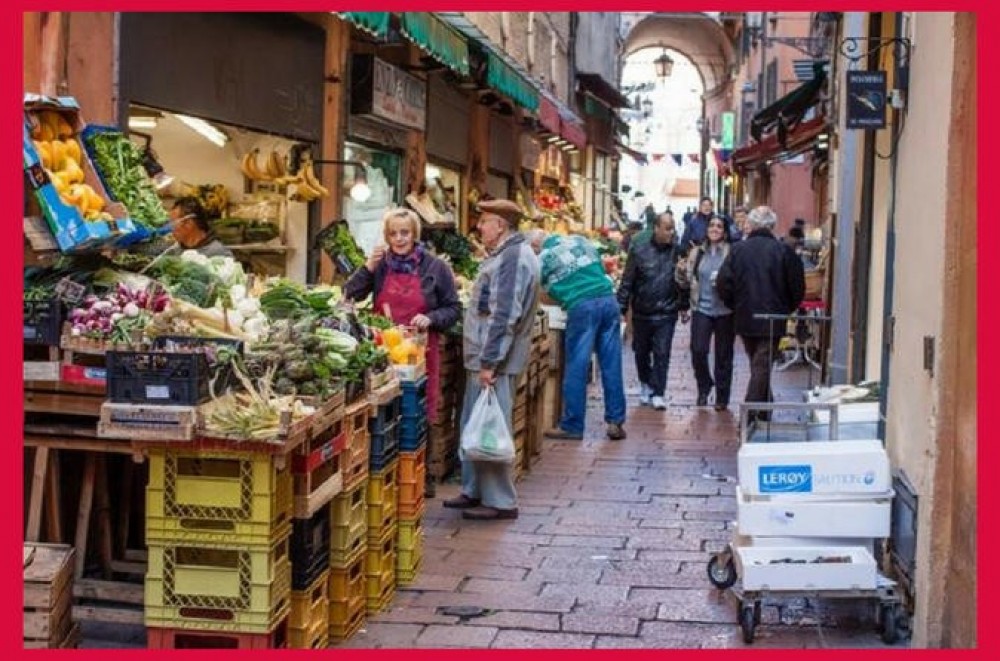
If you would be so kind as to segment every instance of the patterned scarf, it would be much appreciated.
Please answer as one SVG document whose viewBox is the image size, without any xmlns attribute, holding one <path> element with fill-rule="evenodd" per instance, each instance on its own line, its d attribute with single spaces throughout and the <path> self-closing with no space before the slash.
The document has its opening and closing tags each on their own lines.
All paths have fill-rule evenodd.
<svg viewBox="0 0 1000 661">
<path fill-rule="evenodd" d="M 418 243 L 410 253 L 406 255 L 398 255 L 390 250 L 387 253 L 387 265 L 389 270 L 395 273 L 412 274 L 417 272 L 424 255 L 424 250 L 421 244 Z"/>
</svg>

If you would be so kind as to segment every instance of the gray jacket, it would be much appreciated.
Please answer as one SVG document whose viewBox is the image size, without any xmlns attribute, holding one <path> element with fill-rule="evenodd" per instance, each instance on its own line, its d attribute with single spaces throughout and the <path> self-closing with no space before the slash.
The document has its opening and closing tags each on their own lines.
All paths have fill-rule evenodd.
<svg viewBox="0 0 1000 661">
<path fill-rule="evenodd" d="M 533 250 L 522 234 L 514 233 L 491 253 L 481 264 L 465 313 L 463 324 L 464 344 L 464 365 L 467 370 L 477 371 L 484 367 L 493 368 L 499 374 L 520 374 L 527 365 L 531 347 L 532 327 L 538 302 L 539 264 Z"/>
</svg>

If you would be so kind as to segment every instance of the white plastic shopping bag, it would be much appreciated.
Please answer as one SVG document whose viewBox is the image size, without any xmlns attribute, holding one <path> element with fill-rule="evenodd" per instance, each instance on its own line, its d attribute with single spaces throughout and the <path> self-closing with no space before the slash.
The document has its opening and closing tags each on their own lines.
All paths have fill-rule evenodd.
<svg viewBox="0 0 1000 661">
<path fill-rule="evenodd" d="M 473 408 L 469 418 L 461 433 L 461 447 L 465 459 L 473 461 L 481 461 L 503 463 L 511 463 L 516 455 L 512 436 L 507 426 L 504 414 L 493 386 L 489 386 L 483 389 Z"/>
</svg>

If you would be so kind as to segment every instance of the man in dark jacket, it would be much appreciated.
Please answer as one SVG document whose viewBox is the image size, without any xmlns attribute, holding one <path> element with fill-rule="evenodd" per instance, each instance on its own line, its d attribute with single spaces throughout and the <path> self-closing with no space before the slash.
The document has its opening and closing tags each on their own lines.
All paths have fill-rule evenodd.
<svg viewBox="0 0 1000 661">
<path fill-rule="evenodd" d="M 778 218 L 770 208 L 761 206 L 751 210 L 748 219 L 750 234 L 745 240 L 733 245 L 731 252 L 720 268 L 716 282 L 716 288 L 723 302 L 734 311 L 735 332 L 741 336 L 750 361 L 751 372 L 745 402 L 774 401 L 770 386 L 771 364 L 785 327 L 782 322 L 754 318 L 758 314 L 788 315 L 797 310 L 804 296 L 804 271 L 801 261 L 792 249 L 773 235 L 772 231 Z M 766 420 L 770 418 L 767 412 L 751 413 L 751 419 Z"/>
<path fill-rule="evenodd" d="M 684 255 L 692 248 L 693 244 L 702 244 L 706 239 L 708 225 L 710 220 L 717 215 L 725 221 L 731 242 L 736 242 L 743 238 L 742 234 L 733 219 L 724 214 L 714 214 L 714 202 L 708 197 L 704 197 L 700 200 L 699 211 L 696 213 L 684 218 L 685 224 L 684 232 L 680 242 L 681 251 Z"/>
<path fill-rule="evenodd" d="M 689 299 L 677 286 L 673 275 L 679 257 L 673 215 L 665 213 L 658 216 L 650 241 L 634 240 L 629 250 L 623 275 L 617 294 L 617 299 L 623 315 L 632 307 L 633 345 L 638 374 L 642 388 L 640 402 L 661 411 L 667 409 L 664 398 L 672 340 L 679 312 L 683 323 L 689 319 Z"/>
</svg>

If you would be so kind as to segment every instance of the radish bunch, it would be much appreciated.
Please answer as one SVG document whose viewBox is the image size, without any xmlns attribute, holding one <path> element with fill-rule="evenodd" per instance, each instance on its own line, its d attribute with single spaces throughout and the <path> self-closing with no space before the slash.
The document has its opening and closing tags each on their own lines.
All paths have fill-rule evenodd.
<svg viewBox="0 0 1000 661">
<path fill-rule="evenodd" d="M 81 307 L 74 308 L 69 314 L 72 336 L 117 342 L 130 342 L 133 331 L 144 329 L 153 314 L 164 310 L 170 300 L 168 295 L 160 286 L 151 291 L 146 289 L 133 290 L 123 283 L 119 283 L 114 291 L 102 297 L 91 295 L 85 298 Z"/>
</svg>

